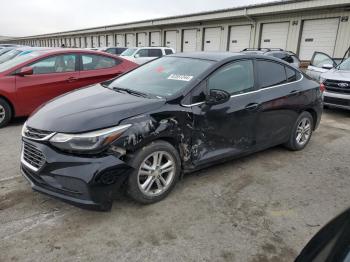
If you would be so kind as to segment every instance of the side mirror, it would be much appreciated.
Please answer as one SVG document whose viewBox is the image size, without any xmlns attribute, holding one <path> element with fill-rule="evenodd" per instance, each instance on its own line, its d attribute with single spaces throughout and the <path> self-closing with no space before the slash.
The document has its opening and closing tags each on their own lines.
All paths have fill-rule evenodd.
<svg viewBox="0 0 350 262">
<path fill-rule="evenodd" d="M 227 102 L 230 98 L 230 94 L 227 92 L 223 90 L 215 89 L 211 89 L 209 94 L 206 100 L 206 103 L 209 105 L 214 105 L 221 104 Z"/>
<path fill-rule="evenodd" d="M 134 56 L 135 58 L 139 58 L 140 56 L 140 54 L 135 54 Z"/>
<path fill-rule="evenodd" d="M 34 71 L 33 73 L 33 67 L 23 67 L 23 69 L 22 67 L 17 75 L 22 76 L 33 75 Z"/>
<path fill-rule="evenodd" d="M 333 68 L 333 65 L 331 64 L 323 64 L 322 67 L 324 69 L 329 69 L 329 70 Z"/>
</svg>

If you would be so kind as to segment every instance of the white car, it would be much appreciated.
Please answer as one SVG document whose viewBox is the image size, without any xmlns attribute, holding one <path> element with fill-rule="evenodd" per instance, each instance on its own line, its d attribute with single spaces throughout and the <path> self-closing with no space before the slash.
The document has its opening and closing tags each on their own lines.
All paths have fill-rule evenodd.
<svg viewBox="0 0 350 262">
<path fill-rule="evenodd" d="M 324 105 L 328 106 L 341 108 L 345 109 L 350 110 L 350 57 L 345 59 L 346 53 L 343 59 L 334 59 L 324 53 L 319 52 L 315 52 L 311 61 L 311 63 L 306 72 L 306 74 L 323 84 L 325 89 L 324 96 Z"/>
<path fill-rule="evenodd" d="M 129 48 L 123 52 L 120 56 L 128 60 L 138 64 L 140 65 L 160 57 L 167 55 L 173 54 L 175 53 L 174 49 L 166 47 L 137 47 L 135 48 Z"/>
</svg>

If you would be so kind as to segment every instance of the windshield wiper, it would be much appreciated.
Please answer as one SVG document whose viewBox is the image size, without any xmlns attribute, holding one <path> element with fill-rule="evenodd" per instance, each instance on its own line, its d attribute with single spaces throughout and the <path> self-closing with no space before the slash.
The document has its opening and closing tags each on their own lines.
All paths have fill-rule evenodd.
<svg viewBox="0 0 350 262">
<path fill-rule="evenodd" d="M 143 97 L 150 97 L 150 95 L 148 95 L 148 94 L 137 91 L 131 89 L 116 87 L 111 87 L 112 90 L 118 91 L 125 92 L 129 94 Z"/>
</svg>

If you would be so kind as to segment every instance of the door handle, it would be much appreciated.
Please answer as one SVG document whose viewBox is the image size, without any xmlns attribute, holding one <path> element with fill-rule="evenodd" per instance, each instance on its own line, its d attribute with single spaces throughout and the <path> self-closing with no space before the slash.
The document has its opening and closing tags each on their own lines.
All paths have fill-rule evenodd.
<svg viewBox="0 0 350 262">
<path fill-rule="evenodd" d="M 251 103 L 249 104 L 244 108 L 249 111 L 253 111 L 258 109 L 259 105 L 258 103 Z"/>
<path fill-rule="evenodd" d="M 77 78 L 73 77 L 69 77 L 66 81 L 70 83 L 78 80 Z"/>
</svg>

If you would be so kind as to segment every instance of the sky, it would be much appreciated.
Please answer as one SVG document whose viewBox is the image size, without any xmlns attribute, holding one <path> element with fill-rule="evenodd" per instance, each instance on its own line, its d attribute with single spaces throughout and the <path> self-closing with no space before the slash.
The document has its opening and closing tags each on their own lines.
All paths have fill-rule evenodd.
<svg viewBox="0 0 350 262">
<path fill-rule="evenodd" d="M 197 12 L 220 9 L 274 1 L 275 0 L 171 0 L 110 0 L 28 0 L 18 1 L 0 0 L 0 35 L 13 36 L 25 36 L 49 33 L 115 24 L 169 16 L 187 14 Z"/>
</svg>

